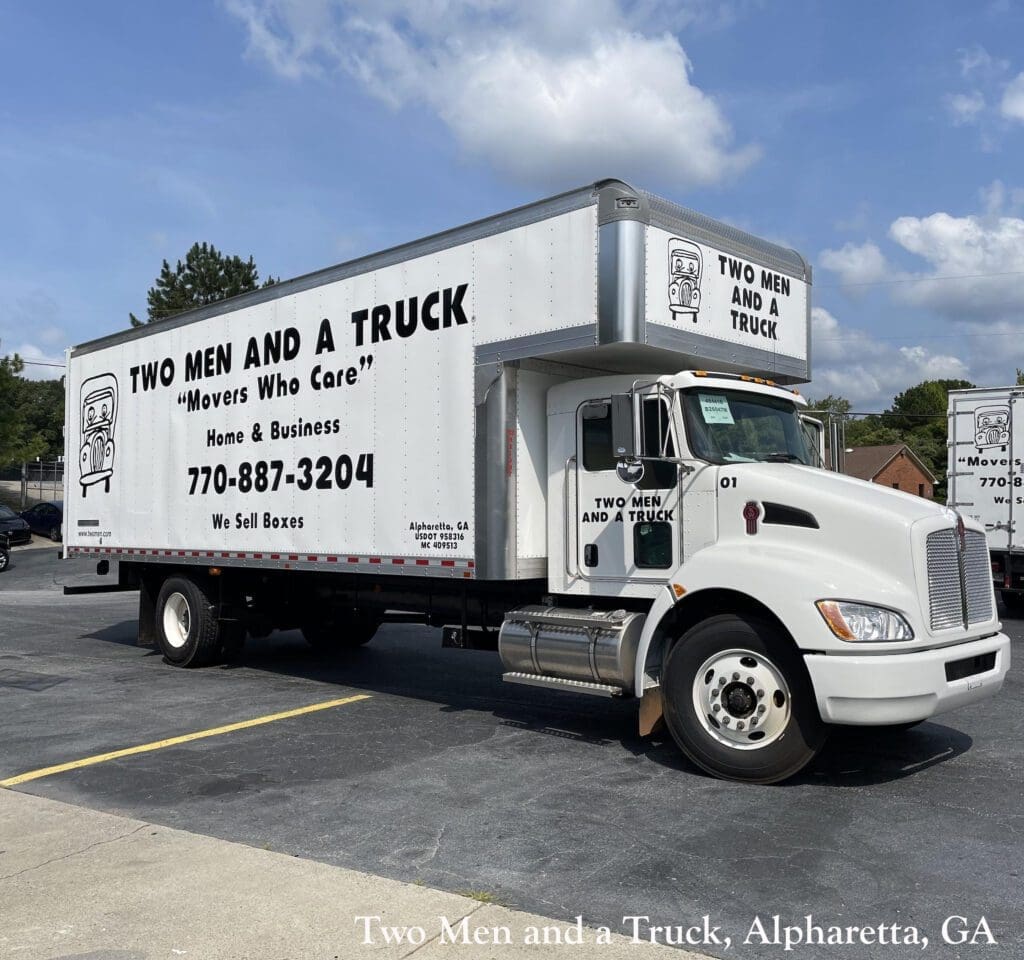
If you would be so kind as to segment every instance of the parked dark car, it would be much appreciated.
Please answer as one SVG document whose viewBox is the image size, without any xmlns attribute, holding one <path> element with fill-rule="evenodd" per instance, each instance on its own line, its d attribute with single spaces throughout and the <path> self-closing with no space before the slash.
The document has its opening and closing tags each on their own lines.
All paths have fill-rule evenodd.
<svg viewBox="0 0 1024 960">
<path fill-rule="evenodd" d="M 12 510 L 0 503 L 0 533 L 8 534 L 10 546 L 31 542 L 31 532 L 29 524 Z"/>
<path fill-rule="evenodd" d="M 58 543 L 62 538 L 63 508 L 63 500 L 52 501 L 40 502 L 28 510 L 21 513 L 21 518 L 27 522 L 32 532 L 46 537 Z"/>
</svg>

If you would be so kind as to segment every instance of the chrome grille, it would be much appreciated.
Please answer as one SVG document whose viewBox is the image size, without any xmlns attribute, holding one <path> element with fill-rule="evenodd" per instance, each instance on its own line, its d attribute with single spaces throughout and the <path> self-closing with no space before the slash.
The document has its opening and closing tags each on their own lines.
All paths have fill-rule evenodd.
<svg viewBox="0 0 1024 960">
<path fill-rule="evenodd" d="M 966 536 L 965 571 L 965 583 L 967 596 L 968 620 L 970 624 L 988 621 L 993 617 L 993 590 L 991 568 L 988 547 L 985 535 L 976 531 L 967 531 Z"/>
<path fill-rule="evenodd" d="M 927 561 L 931 630 L 946 629 L 963 625 L 963 611 L 956 530 L 950 528 L 930 533 L 927 539 Z"/>
<path fill-rule="evenodd" d="M 967 531 L 965 538 L 964 573 L 963 586 L 961 580 L 958 536 L 954 528 L 932 532 L 927 539 L 927 565 L 931 630 L 938 630 L 964 627 L 964 589 L 966 589 L 966 608 L 968 625 L 987 621 L 993 617 L 993 598 L 989 557 L 985 535 L 974 531 Z"/>
</svg>

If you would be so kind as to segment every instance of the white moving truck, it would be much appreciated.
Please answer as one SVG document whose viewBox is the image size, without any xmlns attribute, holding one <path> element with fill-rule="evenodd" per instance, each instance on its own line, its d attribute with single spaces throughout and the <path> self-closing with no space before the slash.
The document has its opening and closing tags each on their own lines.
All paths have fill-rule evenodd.
<svg viewBox="0 0 1024 960">
<path fill-rule="evenodd" d="M 78 347 L 69 352 L 65 552 L 119 561 L 119 586 L 140 589 L 139 641 L 156 643 L 169 664 L 199 666 L 272 629 L 299 627 L 314 646 L 365 644 L 391 611 L 413 611 L 443 630 L 446 646 L 498 649 L 507 681 L 637 701 L 643 733 L 662 722 L 693 762 L 722 778 L 770 783 L 795 774 L 816 754 L 832 724 L 906 725 L 997 692 L 1009 666 L 1009 647 L 997 618 L 982 526 L 926 501 L 819 469 L 793 385 L 809 378 L 809 267 L 801 256 L 616 181 L 605 181 L 431 237 Z"/>
<path fill-rule="evenodd" d="M 1007 610 L 1018 614 L 1024 610 L 1024 508 L 1024 386 L 950 391 L 948 399 L 948 505 L 979 522 L 986 531 L 994 587 L 1000 591 Z"/>
</svg>

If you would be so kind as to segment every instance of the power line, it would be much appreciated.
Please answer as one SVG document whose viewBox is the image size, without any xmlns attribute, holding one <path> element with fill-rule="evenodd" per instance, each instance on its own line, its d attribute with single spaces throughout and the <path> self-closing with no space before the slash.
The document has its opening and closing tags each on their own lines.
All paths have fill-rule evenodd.
<svg viewBox="0 0 1024 960">
<path fill-rule="evenodd" d="M 23 363 L 27 365 L 34 365 L 48 367 L 59 368 L 64 369 L 66 365 L 62 363 L 29 360 L 24 358 L 20 358 Z"/>
<path fill-rule="evenodd" d="M 1008 331 L 1006 332 L 976 333 L 948 334 L 943 335 L 931 334 L 914 334 L 898 336 L 887 336 L 881 337 L 868 334 L 864 336 L 873 341 L 920 340 L 984 338 L 1003 337 L 1022 337 L 1022 331 Z M 841 337 L 837 338 L 815 337 L 813 342 L 853 342 L 863 339 L 858 337 Z"/>
<path fill-rule="evenodd" d="M 836 289 L 852 287 L 861 287 L 891 285 L 910 283 L 923 283 L 962 280 L 983 279 L 991 279 L 1015 276 L 1024 276 L 1024 270 L 967 275 L 945 275 L 926 277 L 910 277 L 886 280 L 839 283 L 835 284 L 815 284 L 816 289 Z"/>
</svg>

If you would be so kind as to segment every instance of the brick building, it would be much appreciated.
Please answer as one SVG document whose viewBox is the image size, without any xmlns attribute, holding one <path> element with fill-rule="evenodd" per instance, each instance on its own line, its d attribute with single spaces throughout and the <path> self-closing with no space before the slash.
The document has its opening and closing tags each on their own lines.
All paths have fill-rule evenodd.
<svg viewBox="0 0 1024 960">
<path fill-rule="evenodd" d="M 844 472 L 848 475 L 908 492 L 928 499 L 932 498 L 936 479 L 916 454 L 905 443 L 873 446 L 856 447 L 846 451 Z"/>
</svg>

